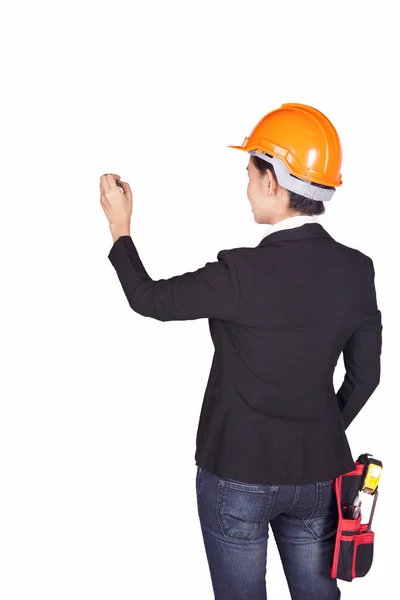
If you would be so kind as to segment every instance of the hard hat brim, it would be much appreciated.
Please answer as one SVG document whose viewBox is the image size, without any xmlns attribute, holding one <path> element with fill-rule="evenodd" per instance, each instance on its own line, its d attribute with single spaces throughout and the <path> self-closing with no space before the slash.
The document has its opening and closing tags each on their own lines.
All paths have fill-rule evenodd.
<svg viewBox="0 0 400 600">
<path fill-rule="evenodd" d="M 248 149 L 242 146 L 240 146 L 228 145 L 227 147 L 236 149 L 241 150 L 246 150 Z"/>
</svg>

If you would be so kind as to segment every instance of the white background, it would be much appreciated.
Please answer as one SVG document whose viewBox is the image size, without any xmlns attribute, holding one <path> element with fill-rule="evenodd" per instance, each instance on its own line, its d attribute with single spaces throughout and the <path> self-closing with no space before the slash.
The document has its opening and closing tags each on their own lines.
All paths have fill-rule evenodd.
<svg viewBox="0 0 400 600">
<path fill-rule="evenodd" d="M 376 536 L 374 564 L 367 578 L 340 584 L 344 600 L 374 600 L 387 585 L 391 597 L 398 582 L 398 566 L 391 536 L 396 530 L 399 467 L 398 402 L 398 204 L 398 37 L 394 2 L 230 2 L 19 2 L 3 8 L 1 46 L 2 77 L 1 112 L 2 297 L 1 324 L 2 356 L 0 442 L 0 595 L 3 600 L 178 599 L 207 600 L 213 596 L 197 512 L 195 489 L 195 435 L 213 350 L 206 320 L 161 323 L 132 312 L 108 257 L 113 242 L 99 199 L 99 176 L 115 172 L 130 183 L 134 197 L 132 235 L 147 270 L 155 280 L 195 269 L 216 258 L 219 249 L 257 245 L 266 226 L 255 225 L 247 198 L 247 154 L 226 147 L 241 143 L 262 116 L 286 102 L 309 103 L 325 113 L 337 127 L 343 146 L 343 181 L 321 222 L 334 238 L 373 257 L 377 292 L 384 328 L 381 384 L 347 433 L 355 456 L 368 451 L 385 463 L 374 525 Z M 290 599 L 272 535 L 268 559 L 267 584 L 270 599 Z M 342 362 L 335 373 L 335 386 L 344 378 Z"/>
</svg>

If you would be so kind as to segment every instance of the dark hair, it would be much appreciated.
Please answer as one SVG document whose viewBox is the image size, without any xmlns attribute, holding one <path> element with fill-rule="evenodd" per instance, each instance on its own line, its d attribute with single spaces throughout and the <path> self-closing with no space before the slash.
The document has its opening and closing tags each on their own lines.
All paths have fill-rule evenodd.
<svg viewBox="0 0 400 600">
<path fill-rule="evenodd" d="M 289 205 L 290 209 L 298 211 L 306 215 L 319 215 L 325 213 L 325 207 L 323 202 L 318 200 L 312 200 L 294 192 L 288 190 L 290 196 Z M 271 171 L 276 182 L 277 180 L 274 168 L 272 164 L 257 156 L 252 155 L 252 160 L 254 165 L 263 176 L 266 173 L 267 169 Z M 321 184 L 313 184 L 319 187 L 326 189 L 335 189 L 330 186 L 326 186 Z"/>
</svg>

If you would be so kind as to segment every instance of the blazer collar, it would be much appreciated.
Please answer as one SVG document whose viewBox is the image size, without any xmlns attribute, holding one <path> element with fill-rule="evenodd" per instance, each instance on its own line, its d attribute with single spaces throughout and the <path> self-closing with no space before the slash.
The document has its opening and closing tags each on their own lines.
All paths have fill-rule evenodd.
<svg viewBox="0 0 400 600">
<path fill-rule="evenodd" d="M 330 238 L 332 239 L 328 232 L 324 229 L 320 223 L 306 223 L 306 224 L 290 229 L 279 230 L 264 237 L 258 245 L 258 247 L 271 243 L 281 241 L 285 241 L 310 238 L 310 237 L 317 238 Z"/>
</svg>

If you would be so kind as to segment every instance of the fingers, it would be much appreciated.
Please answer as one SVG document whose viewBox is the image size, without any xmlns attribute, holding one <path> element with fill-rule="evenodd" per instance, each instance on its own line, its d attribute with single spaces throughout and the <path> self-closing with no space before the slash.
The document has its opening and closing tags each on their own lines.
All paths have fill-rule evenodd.
<svg viewBox="0 0 400 600">
<path fill-rule="evenodd" d="M 120 179 L 120 176 L 116 174 L 108 173 L 106 174 L 105 174 L 101 177 L 114 177 L 116 179 Z"/>
<path fill-rule="evenodd" d="M 121 186 L 122 187 L 125 194 L 132 195 L 131 189 L 128 183 L 126 182 L 121 181 L 119 182 Z"/>
<path fill-rule="evenodd" d="M 100 189 L 102 192 L 109 191 L 110 188 L 109 183 L 106 178 L 106 175 L 102 175 L 100 178 Z"/>
<path fill-rule="evenodd" d="M 100 177 L 100 189 L 104 189 L 105 191 L 109 191 L 111 188 L 116 187 L 116 179 L 120 180 L 120 176 L 116 174 L 105 174 Z"/>
</svg>

